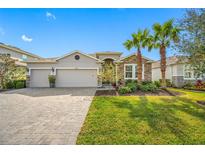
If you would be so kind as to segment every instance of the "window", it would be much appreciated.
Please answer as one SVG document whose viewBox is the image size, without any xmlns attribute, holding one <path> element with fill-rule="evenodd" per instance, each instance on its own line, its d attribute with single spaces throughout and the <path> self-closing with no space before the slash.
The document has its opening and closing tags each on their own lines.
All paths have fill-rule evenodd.
<svg viewBox="0 0 205 154">
<path fill-rule="evenodd" d="M 21 61 L 22 60 L 23 61 L 27 60 L 27 56 L 26 55 L 22 55 Z"/>
<path fill-rule="evenodd" d="M 124 67 L 124 78 L 127 79 L 137 79 L 138 78 L 137 74 L 138 76 L 137 69 L 137 64 L 125 64 Z M 141 72 L 144 72 L 144 64 L 143 67 L 143 71 Z"/>
<path fill-rule="evenodd" d="M 75 60 L 79 60 L 80 58 L 80 56 L 79 55 L 75 55 Z"/>
<path fill-rule="evenodd" d="M 132 65 L 126 65 L 125 68 L 125 78 L 132 78 Z"/>
</svg>

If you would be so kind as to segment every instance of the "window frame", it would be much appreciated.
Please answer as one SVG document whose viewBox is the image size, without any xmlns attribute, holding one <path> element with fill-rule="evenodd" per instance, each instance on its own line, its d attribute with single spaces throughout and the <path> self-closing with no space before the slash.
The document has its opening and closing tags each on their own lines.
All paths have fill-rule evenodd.
<svg viewBox="0 0 205 154">
<path fill-rule="evenodd" d="M 124 79 L 126 80 L 133 79 L 131 80 L 136 80 L 139 78 L 136 78 L 136 70 L 137 66 L 136 68 L 137 64 L 124 64 Z M 132 66 L 132 78 L 130 78 L 126 77 L 126 71 L 127 73 L 126 68 L 126 66 Z M 144 79 L 144 64 L 142 64 L 142 79 Z"/>
</svg>

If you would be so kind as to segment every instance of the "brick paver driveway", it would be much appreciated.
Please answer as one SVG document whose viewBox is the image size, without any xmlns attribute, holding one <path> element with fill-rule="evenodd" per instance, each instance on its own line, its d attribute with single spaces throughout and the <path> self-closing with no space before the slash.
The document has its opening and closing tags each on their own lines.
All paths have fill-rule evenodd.
<svg viewBox="0 0 205 154">
<path fill-rule="evenodd" d="M 83 123 L 91 102 L 96 90 L 95 88 L 31 88 L 14 91 L 4 93 L 0 93 L 0 144 L 75 144 L 77 136 Z"/>
</svg>

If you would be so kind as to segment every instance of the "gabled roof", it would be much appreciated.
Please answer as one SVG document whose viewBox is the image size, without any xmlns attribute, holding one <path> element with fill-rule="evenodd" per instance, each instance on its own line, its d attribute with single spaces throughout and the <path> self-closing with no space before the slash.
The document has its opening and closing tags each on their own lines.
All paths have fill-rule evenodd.
<svg viewBox="0 0 205 154">
<path fill-rule="evenodd" d="M 123 60 L 128 58 L 132 56 L 135 56 L 137 54 L 135 53 L 132 54 L 125 57 L 123 57 L 119 60 L 123 61 Z M 150 62 L 155 62 L 151 59 L 143 56 L 141 57 L 149 61 Z"/>
<path fill-rule="evenodd" d="M 101 62 L 103 62 L 101 60 L 96 58 L 92 56 L 81 52 L 76 50 L 77 51 L 74 51 L 70 53 L 64 55 L 56 59 L 56 61 L 64 58 L 76 53 L 80 54 L 95 60 Z"/>
<path fill-rule="evenodd" d="M 16 47 L 8 45 L 5 44 L 0 42 L 0 47 L 8 49 L 22 54 L 28 55 L 35 58 L 43 58 L 39 56 L 28 52 Z"/>
<path fill-rule="evenodd" d="M 166 60 L 166 64 L 167 66 L 176 64 L 181 63 L 186 63 L 187 61 L 187 60 L 185 56 L 178 56 L 174 55 L 176 56 L 167 57 Z M 152 68 L 159 68 L 160 66 L 160 60 L 156 61 L 153 63 L 152 64 Z"/>
</svg>

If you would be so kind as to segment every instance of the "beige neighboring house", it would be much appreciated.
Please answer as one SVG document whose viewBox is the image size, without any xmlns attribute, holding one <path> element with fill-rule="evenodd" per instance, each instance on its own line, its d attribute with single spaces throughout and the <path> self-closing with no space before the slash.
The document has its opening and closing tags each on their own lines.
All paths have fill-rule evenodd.
<svg viewBox="0 0 205 154">
<path fill-rule="evenodd" d="M 29 87 L 49 87 L 48 76 L 51 75 L 56 75 L 56 87 L 97 87 L 102 86 L 102 80 L 101 75 L 103 68 L 103 64 L 110 60 L 113 64 L 116 72 L 112 75 L 115 77 L 115 83 L 118 84 L 119 79 L 123 82 L 128 79 L 137 80 L 137 55 L 133 54 L 127 57 L 121 57 L 122 53 L 120 52 L 97 52 L 93 54 L 86 54 L 79 51 L 74 51 L 63 56 L 56 58 L 32 60 L 26 62 L 29 70 L 28 74 L 27 81 Z M 143 56 L 143 80 L 151 80 L 151 64 L 153 61 Z"/>
<path fill-rule="evenodd" d="M 42 58 L 38 56 L 23 50 L 19 49 L 19 48 L 8 45 L 5 44 L 0 42 L 0 54 L 5 54 L 10 55 L 11 58 L 15 60 L 16 65 L 21 66 L 26 66 L 26 65 L 25 61 L 36 60 Z"/>
<path fill-rule="evenodd" d="M 199 79 L 202 79 L 202 77 L 198 78 L 196 78 L 194 72 L 187 63 L 186 61 L 187 60 L 183 58 L 183 59 L 179 56 L 172 56 L 167 58 L 166 78 L 166 79 L 170 79 L 170 80 L 174 86 L 179 87 L 183 86 L 185 83 L 190 82 L 194 82 Z M 156 61 L 152 63 L 152 81 L 155 81 L 161 79 L 160 62 L 161 61 Z"/>
</svg>

